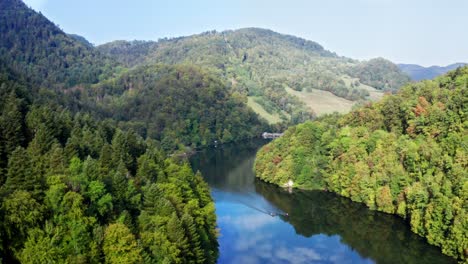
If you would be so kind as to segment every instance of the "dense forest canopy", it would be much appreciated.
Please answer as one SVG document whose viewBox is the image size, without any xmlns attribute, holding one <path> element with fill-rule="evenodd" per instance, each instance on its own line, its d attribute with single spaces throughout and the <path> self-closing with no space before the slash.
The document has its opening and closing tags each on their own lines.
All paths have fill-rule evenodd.
<svg viewBox="0 0 468 264">
<path fill-rule="evenodd" d="M 338 56 L 314 42 L 264 29 L 250 28 L 233 31 L 215 32 L 158 41 L 118 41 L 95 47 L 81 36 L 65 33 L 45 17 L 29 8 L 21 0 L 1 0 L 0 9 L 0 260 L 10 263 L 216 263 L 218 251 L 214 206 L 208 187 L 199 173 L 193 173 L 188 164 L 168 157 L 175 150 L 234 141 L 257 136 L 261 131 L 275 129 L 313 119 L 315 114 L 292 91 L 322 90 L 353 101 L 368 100 L 375 90 L 394 92 L 409 79 L 392 63 L 381 58 L 362 62 Z M 412 84 L 396 95 L 366 106 L 344 116 L 332 115 L 291 128 L 284 137 L 261 150 L 256 166 L 261 178 L 280 184 L 291 178 L 298 187 L 330 190 L 379 210 L 398 214 L 410 221 L 414 231 L 440 247 L 446 254 L 466 260 L 467 238 L 466 132 L 466 89 L 468 72 L 465 68 L 432 82 Z M 277 115 L 282 124 L 270 126 L 247 105 L 253 101 L 268 113 Z"/>
<path fill-rule="evenodd" d="M 15 72 L 24 73 L 30 82 L 36 85 L 55 89 L 59 91 L 74 91 L 117 77 L 128 68 L 144 65 L 163 64 L 175 65 L 182 64 L 193 64 L 206 68 L 218 75 L 232 91 L 248 97 L 249 106 L 271 124 L 282 123 L 281 127 L 306 121 L 314 118 L 314 107 L 290 91 L 310 91 L 317 89 L 328 91 L 334 95 L 354 101 L 373 99 L 374 88 L 385 91 L 397 89 L 409 79 L 402 72 L 390 62 L 381 59 L 361 62 L 339 56 L 325 49 L 318 43 L 264 29 L 252 28 L 220 32 L 212 31 L 193 36 L 170 39 L 162 39 L 158 42 L 146 41 L 116 41 L 95 47 L 81 36 L 65 33 L 45 17 L 28 8 L 20 0 L 5 0 L 0 3 L 0 32 L 2 36 L 0 43 L 0 56 Z M 74 107 L 80 104 L 76 101 Z"/>
<path fill-rule="evenodd" d="M 0 5 L 0 58 L 8 64 L 12 70 L 21 73 L 27 73 L 27 78 L 34 84 L 52 88 L 65 88 L 84 83 L 95 83 L 106 78 L 111 75 L 117 65 L 113 60 L 103 55 L 92 47 L 69 36 L 40 13 L 26 7 L 22 1 L 16 0 L 1 0 Z"/>
<path fill-rule="evenodd" d="M 87 113 L 72 113 L 50 99 L 50 92 L 29 90 L 29 84 L 6 68 L 2 68 L 0 76 L 0 178 L 0 259 L 8 263 L 124 263 L 213 263 L 217 260 L 216 223 L 214 207 L 207 184 L 203 181 L 200 174 L 194 174 L 188 164 L 169 160 L 157 141 L 145 140 L 132 130 L 124 131 L 107 122 L 97 121 Z"/>
<path fill-rule="evenodd" d="M 429 243 L 440 246 L 445 254 L 464 260 L 468 259 L 468 145 L 466 112 L 468 114 L 468 66 L 456 70 L 433 81 L 427 81 L 408 85 L 395 95 L 386 96 L 383 100 L 357 109 L 343 116 L 335 115 L 326 116 L 315 122 L 308 122 L 288 129 L 284 136 L 263 147 L 259 152 L 256 161 L 255 168 L 258 178 L 283 186 L 291 179 L 296 187 L 310 189 L 328 190 L 349 198 L 357 202 L 365 203 L 369 208 L 398 215 L 408 220 L 413 232 L 425 237 Z"/>
<path fill-rule="evenodd" d="M 216 97 L 225 111 L 237 107 L 239 111 L 248 109 L 239 101 L 235 101 L 224 85 L 220 85 L 206 73 L 195 67 L 161 67 L 153 73 L 139 75 L 137 70 L 128 73 L 138 75 L 135 79 L 125 74 L 126 70 L 96 50 L 82 38 L 65 34 L 43 16 L 26 7 L 22 1 L 6 0 L 0 2 L 0 245 L 0 262 L 7 263 L 215 263 L 218 253 L 216 222 L 213 203 L 208 187 L 199 173 L 194 173 L 187 163 L 169 158 L 163 147 L 172 151 L 178 142 L 160 142 L 162 131 L 154 131 L 155 136 L 150 138 L 140 131 L 133 130 L 132 115 L 126 116 L 125 106 L 135 104 L 130 95 L 132 89 L 122 84 L 119 80 L 134 82 L 146 100 L 161 95 L 157 93 L 149 94 L 151 89 L 176 97 L 179 91 L 164 90 L 173 85 L 189 95 L 201 97 L 191 99 L 194 103 L 191 109 L 189 103 L 183 120 L 190 124 L 197 110 L 209 99 Z M 178 134 L 179 116 L 172 115 L 166 119 L 160 117 L 157 121 L 167 134 Z M 165 110 L 158 105 L 139 110 L 156 114 L 173 113 L 168 103 Z M 177 87 L 171 78 L 177 75 L 185 77 Z M 145 78 L 152 78 L 151 88 L 140 86 Z M 221 114 L 214 111 L 209 113 L 219 118 Z M 212 102 L 208 105 L 218 107 L 217 101 Z M 255 115 L 247 115 L 258 123 Z M 188 139 L 179 144 L 188 144 Z M 120 120 L 115 112 L 123 116 Z M 237 136 L 234 131 L 231 140 Z"/>
<path fill-rule="evenodd" d="M 246 96 L 234 92 L 228 83 L 221 81 L 217 75 L 194 65 L 149 65 L 130 70 L 97 50 L 84 37 L 65 33 L 42 15 L 26 7 L 22 1 L 16 0 L 1 1 L 0 24 L 0 59 L 11 71 L 24 77 L 36 92 L 43 88 L 42 92 L 57 91 L 49 94 L 58 104 L 74 113 L 88 113 L 94 118 L 100 120 L 108 119 L 118 127 L 125 130 L 132 129 L 144 138 L 148 137 L 161 141 L 165 150 L 182 149 L 186 146 L 195 147 L 211 145 L 215 142 L 228 142 L 258 136 L 261 132 L 269 128 L 264 121 L 259 120 L 258 116 L 248 108 Z"/>
<path fill-rule="evenodd" d="M 362 62 L 339 56 L 327 50 L 315 42 L 258 28 L 247 28 L 238 30 L 218 32 L 212 31 L 193 36 L 170 39 L 162 39 L 157 42 L 145 41 L 117 41 L 97 46 L 98 50 L 129 67 L 148 64 L 159 63 L 169 64 L 192 63 L 212 68 L 228 82 L 232 83 L 232 88 L 240 93 L 253 98 L 268 112 L 274 114 L 279 114 L 282 120 L 292 120 L 296 123 L 306 120 L 297 118 L 298 112 L 311 112 L 311 110 L 284 88 L 290 88 L 298 91 L 314 89 L 329 91 L 337 96 L 355 101 L 369 99 L 369 87 L 384 91 L 394 91 L 410 80 L 394 64 L 383 59 L 378 59 Z"/>
<path fill-rule="evenodd" d="M 94 109 L 93 113 L 98 113 L 119 123 L 122 128 L 135 130 L 145 137 L 160 140 L 164 149 L 169 150 L 191 146 L 195 147 L 211 145 L 216 141 L 223 143 L 250 138 L 260 135 L 268 127 L 258 119 L 257 115 L 246 106 L 247 98 L 239 93 L 234 92 L 216 75 L 196 66 L 190 65 L 178 65 L 174 66 L 160 65 L 138 67 L 122 74 L 117 78 L 102 82 L 84 91 L 80 96 L 80 102 L 89 103 L 88 107 Z"/>
</svg>

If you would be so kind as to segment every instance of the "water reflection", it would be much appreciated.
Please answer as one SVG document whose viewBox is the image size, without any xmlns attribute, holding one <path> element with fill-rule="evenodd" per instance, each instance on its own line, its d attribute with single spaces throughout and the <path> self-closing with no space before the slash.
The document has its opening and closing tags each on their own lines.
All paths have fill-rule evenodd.
<svg viewBox="0 0 468 264">
<path fill-rule="evenodd" d="M 230 145 L 204 151 L 192 157 L 191 162 L 195 170 L 200 170 L 212 188 L 212 193 L 216 203 L 216 211 L 221 235 L 219 239 L 220 249 L 220 257 L 217 263 L 240 263 L 244 264 L 255 263 L 453 263 L 452 259 L 441 254 L 438 248 L 428 245 L 423 239 L 412 233 L 402 219 L 392 216 L 371 211 L 361 205 L 329 193 L 296 191 L 291 194 L 282 189 L 255 179 L 252 170 L 256 150 L 266 141 L 259 140 L 237 145 Z M 272 217 L 271 212 L 279 213 L 288 212 L 290 216 Z"/>
</svg>

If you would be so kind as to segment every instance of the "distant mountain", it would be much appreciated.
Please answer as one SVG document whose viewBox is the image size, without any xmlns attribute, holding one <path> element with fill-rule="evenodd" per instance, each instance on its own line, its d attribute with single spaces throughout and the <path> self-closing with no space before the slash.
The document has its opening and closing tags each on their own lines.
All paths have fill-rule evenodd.
<svg viewBox="0 0 468 264">
<path fill-rule="evenodd" d="M 327 50 L 318 43 L 293 36 L 277 33 L 267 29 L 249 28 L 220 32 L 212 31 L 192 36 L 156 41 L 116 41 L 95 47 L 83 37 L 71 34 L 67 34 L 41 14 L 29 8 L 21 0 L 2 0 L 0 4 L 0 59 L 14 71 L 25 74 L 29 82 L 38 86 L 66 90 L 73 87 L 73 93 L 79 93 L 83 87 L 102 82 L 112 78 L 118 78 L 120 73 L 132 67 L 159 64 L 175 65 L 180 64 L 196 65 L 216 74 L 230 89 L 230 93 L 237 93 L 242 96 L 251 108 L 271 124 L 278 123 L 299 123 L 312 118 L 315 112 L 321 113 L 337 110 L 346 112 L 358 101 L 378 98 L 385 91 L 394 91 L 409 80 L 393 63 L 381 58 L 363 62 L 339 56 Z"/>
<path fill-rule="evenodd" d="M 468 64 L 466 63 L 455 63 L 444 67 L 438 66 L 424 67 L 419 65 L 413 64 L 398 64 L 398 67 L 404 72 L 410 76 L 412 80 L 416 81 L 428 79 L 432 79 L 440 75 L 442 75 L 450 71 Z"/>
<path fill-rule="evenodd" d="M 279 116 L 283 120 L 292 120 L 299 122 L 309 118 L 302 113 L 311 111 L 305 106 L 308 102 L 305 98 L 309 98 L 313 89 L 328 91 L 333 95 L 353 101 L 369 99 L 369 90 L 393 91 L 397 89 L 410 79 L 396 67 L 392 62 L 380 58 L 363 62 L 339 56 L 327 50 L 318 43 L 293 36 L 277 33 L 270 30 L 257 28 L 245 28 L 220 32 L 212 31 L 190 36 L 170 39 L 162 39 L 156 42 L 148 41 L 117 41 L 98 46 L 97 49 L 129 67 L 158 63 L 169 64 L 190 63 L 210 68 L 231 84 L 234 90 L 247 95 L 259 107 L 270 114 Z M 304 91 L 303 98 L 297 98 L 291 91 Z"/>
</svg>

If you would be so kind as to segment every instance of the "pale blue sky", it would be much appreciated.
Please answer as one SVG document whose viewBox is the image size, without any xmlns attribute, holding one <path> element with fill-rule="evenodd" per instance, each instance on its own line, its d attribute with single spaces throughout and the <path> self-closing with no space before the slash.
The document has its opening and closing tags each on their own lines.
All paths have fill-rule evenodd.
<svg viewBox="0 0 468 264">
<path fill-rule="evenodd" d="M 444 65 L 456 62 L 468 62 L 468 0 L 284 0 L 169 0 L 165 1 L 149 0 L 24 0 L 28 5 L 41 12 L 68 33 L 80 34 L 93 43 L 99 44 L 118 39 L 133 40 L 156 40 L 160 38 L 195 34 L 214 29 L 219 31 L 247 27 L 260 27 L 305 38 L 320 43 L 327 49 L 344 56 L 360 59 L 367 59 L 381 56 L 398 63 L 415 63 L 427 66 L 434 65 Z"/>
</svg>

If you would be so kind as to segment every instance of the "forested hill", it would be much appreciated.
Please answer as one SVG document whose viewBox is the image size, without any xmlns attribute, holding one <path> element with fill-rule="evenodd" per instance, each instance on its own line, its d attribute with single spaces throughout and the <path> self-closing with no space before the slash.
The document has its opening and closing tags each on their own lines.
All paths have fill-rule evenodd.
<svg viewBox="0 0 468 264">
<path fill-rule="evenodd" d="M 110 119 L 126 130 L 131 129 L 148 138 L 157 139 L 165 150 L 184 149 L 184 146 L 198 147 L 211 145 L 215 142 L 224 143 L 256 137 L 268 128 L 265 123 L 260 121 L 255 113 L 246 106 L 247 97 L 233 91 L 215 74 L 193 65 L 153 65 L 137 67 L 114 78 L 100 83 L 88 89 L 80 91 L 75 94 L 86 109 L 91 109 L 94 115 L 98 115 L 106 119 Z"/>
<path fill-rule="evenodd" d="M 410 79 L 392 63 L 383 59 L 376 59 L 362 62 L 339 56 L 325 49 L 317 43 L 296 37 L 277 33 L 270 30 L 255 28 L 238 29 L 240 30 L 218 32 L 213 31 L 191 36 L 171 39 L 162 39 L 157 42 L 145 41 L 117 41 L 98 46 L 97 49 L 129 67 L 137 65 L 157 63 L 173 64 L 182 63 L 191 63 L 212 68 L 227 81 L 231 83 L 234 90 L 247 95 L 264 109 L 272 115 L 278 115 L 284 120 L 297 120 L 301 112 L 311 111 L 294 95 L 294 90 L 308 92 L 317 89 L 328 91 L 337 96 L 351 100 L 369 99 L 369 91 L 395 91 Z"/>
<path fill-rule="evenodd" d="M 0 62 L 0 263 L 212 263 L 216 262 L 218 251 L 214 206 L 208 186 L 199 174 L 194 174 L 188 164 L 168 159 L 158 142 L 150 139 L 144 139 L 131 130 L 124 131 L 116 127 L 111 120 L 101 122 L 84 112 L 71 113 L 54 100 L 64 95 L 47 89 L 37 88 Z"/>
<path fill-rule="evenodd" d="M 408 220 L 412 231 L 426 238 L 428 242 L 441 247 L 442 252 L 465 262 L 468 258 L 468 139 L 466 131 L 468 124 L 466 117 L 468 110 L 468 67 L 460 68 L 434 80 L 411 84 L 404 87 L 395 95 L 388 95 L 380 101 L 357 109 L 343 116 L 337 115 L 326 116 L 315 122 L 308 122 L 288 129 L 284 136 L 263 147 L 258 153 L 255 165 L 256 175 L 262 179 L 282 186 L 292 179 L 295 187 L 330 191 L 349 198 L 357 202 L 365 203 L 369 208 L 398 215 Z"/>
<path fill-rule="evenodd" d="M 194 60 L 198 57 L 198 62 L 206 62 L 216 66 L 220 63 L 224 63 L 218 56 L 227 55 L 232 52 L 237 53 L 254 49 L 269 49 L 273 46 L 281 47 L 287 50 L 298 50 L 309 53 L 311 55 L 336 58 L 337 55 L 324 49 L 321 45 L 315 42 L 288 35 L 284 35 L 270 30 L 258 28 L 246 28 L 221 32 L 211 31 L 186 37 L 180 37 L 169 39 L 165 38 L 161 39 L 157 42 L 151 41 L 116 41 L 104 44 L 97 47 L 100 51 L 113 56 L 121 62 L 129 66 L 134 66 L 143 63 L 148 60 L 165 60 L 165 62 L 172 64 L 187 60 Z M 211 52 L 211 57 L 198 56 L 200 54 L 206 55 Z M 167 57 L 163 55 L 164 52 L 169 53 Z M 177 47 L 170 48 L 174 43 Z M 158 51 L 158 49 L 163 49 L 163 51 Z M 223 60 L 228 58 L 222 57 Z"/>
<path fill-rule="evenodd" d="M 1 0 L 0 5 L 0 59 L 6 62 L 14 71 L 25 75 L 31 83 L 51 88 L 56 87 L 65 88 L 84 83 L 95 83 L 108 77 L 115 68 L 116 62 L 103 55 L 92 47 L 66 34 L 54 24 L 41 14 L 29 8 L 20 0 Z"/>
<path fill-rule="evenodd" d="M 129 70 L 119 63 L 98 51 L 83 37 L 65 33 L 42 15 L 29 8 L 20 0 L 0 1 L 0 33 L 0 63 L 8 68 L 10 73 L 23 77 L 27 83 L 32 97 L 38 97 L 49 103 L 57 103 L 73 113 L 87 113 L 97 120 L 107 120 L 123 130 L 132 129 L 144 138 L 148 137 L 160 141 L 165 150 L 184 149 L 184 146 L 196 147 L 210 145 L 216 141 L 224 143 L 257 136 L 267 129 L 266 122 L 260 121 L 257 115 L 247 107 L 247 97 L 233 91 L 228 83 L 212 72 L 193 65 L 148 65 Z"/>
<path fill-rule="evenodd" d="M 455 64 L 448 65 L 443 67 L 439 66 L 424 67 L 419 65 L 413 64 L 398 64 L 398 67 L 404 72 L 410 76 L 412 80 L 416 81 L 428 79 L 432 79 L 436 77 L 444 74 L 459 67 L 462 67 L 468 64 L 464 63 L 453 63 Z"/>
<path fill-rule="evenodd" d="M 131 70 L 124 69 L 102 55 L 82 39 L 68 36 L 41 15 L 28 8 L 20 1 L 0 1 L 1 56 L 0 66 L 0 263 L 215 263 L 218 255 L 214 206 L 208 187 L 199 174 L 194 174 L 187 164 L 169 159 L 163 148 L 171 151 L 178 146 L 211 144 L 213 140 L 228 141 L 254 135 L 259 123 L 257 116 L 246 108 L 243 97 L 231 93 L 228 86 L 207 71 L 193 66 L 149 66 Z"/>
</svg>

